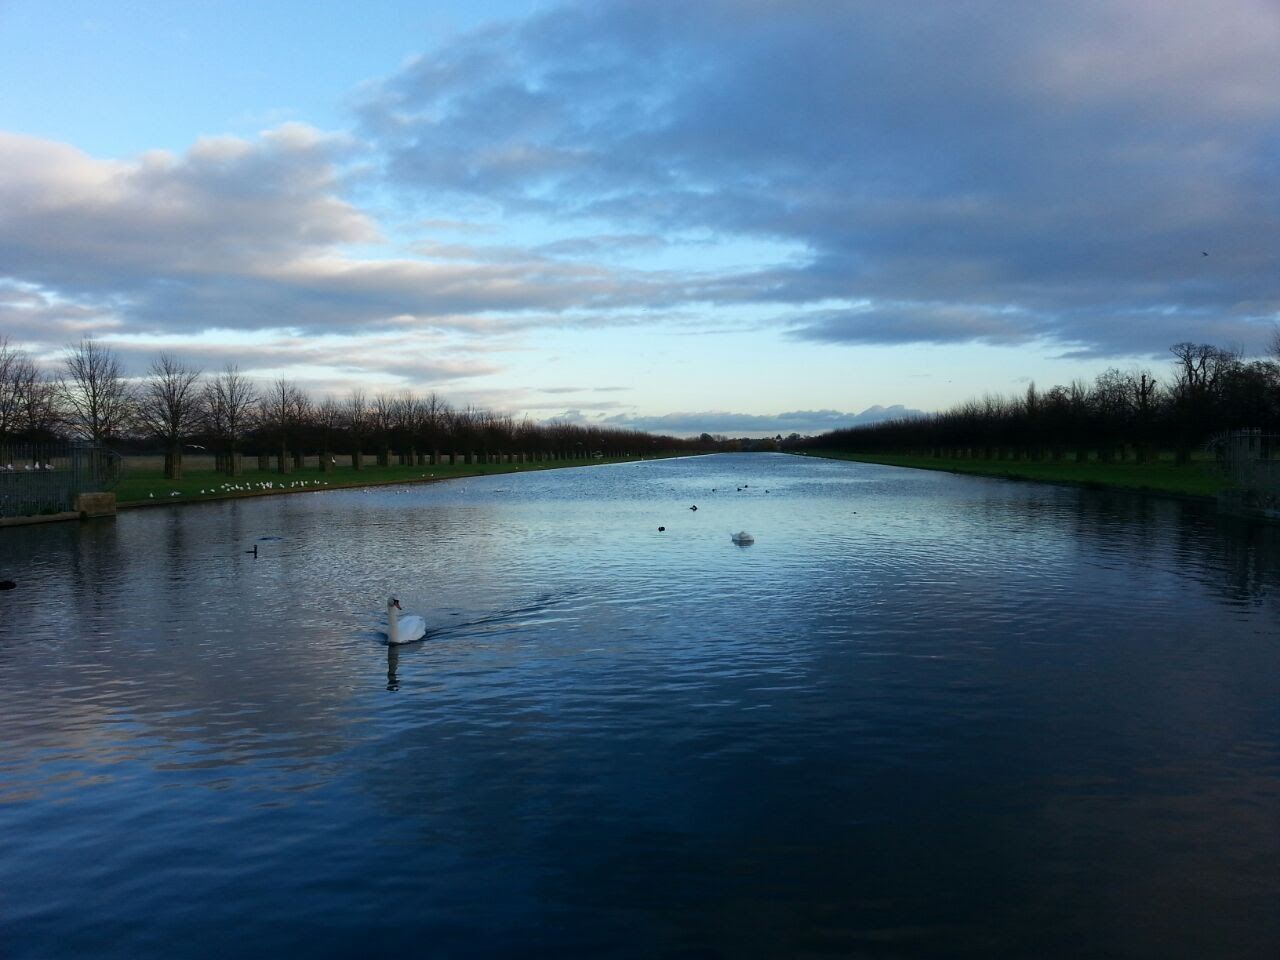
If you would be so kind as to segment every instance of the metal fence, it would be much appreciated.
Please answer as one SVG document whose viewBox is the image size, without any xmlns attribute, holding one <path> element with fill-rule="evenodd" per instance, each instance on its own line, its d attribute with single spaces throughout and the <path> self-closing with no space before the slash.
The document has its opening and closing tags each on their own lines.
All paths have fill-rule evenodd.
<svg viewBox="0 0 1280 960">
<path fill-rule="evenodd" d="M 1233 482 L 1242 489 L 1270 493 L 1280 493 L 1280 435 L 1265 433 L 1259 429 L 1230 431 L 1215 437 L 1209 444 L 1219 466 Z"/>
<path fill-rule="evenodd" d="M 123 468 L 122 457 L 106 448 L 90 443 L 17 444 L 0 441 L 0 517 L 46 514 L 72 510 L 77 496 L 85 492 L 110 490 L 119 482 Z"/>
</svg>

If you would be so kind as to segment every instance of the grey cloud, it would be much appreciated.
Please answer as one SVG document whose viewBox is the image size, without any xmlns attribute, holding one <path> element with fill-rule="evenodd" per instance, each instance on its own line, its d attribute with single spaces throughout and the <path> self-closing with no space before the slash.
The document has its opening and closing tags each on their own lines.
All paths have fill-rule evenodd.
<svg viewBox="0 0 1280 960">
<path fill-rule="evenodd" d="M 582 257 L 596 257 L 618 253 L 627 253 L 659 250 L 667 246 L 666 242 L 658 236 L 640 234 L 629 234 L 625 235 L 597 235 L 567 238 L 537 247 L 537 252 L 548 256 L 577 258 Z"/>
<path fill-rule="evenodd" d="M 44 344 L 46 348 L 118 330 L 123 323 L 105 307 L 96 307 L 60 298 L 36 286 L 0 279 L 0 331 L 17 343 L 32 345 Z"/>
<path fill-rule="evenodd" d="M 1013 309 L 993 309 L 978 305 L 925 303 L 880 304 L 873 308 L 815 312 L 805 316 L 789 334 L 795 339 L 854 344 L 936 343 L 976 341 L 994 344 L 1010 344 L 1024 342 L 1046 332 L 1047 325 L 1043 319 L 1028 316 L 1025 312 Z"/>
<path fill-rule="evenodd" d="M 539 388 L 534 392 L 553 395 L 577 393 L 601 393 L 628 392 L 632 388 L 615 386 L 597 387 L 558 386 Z"/>
<path fill-rule="evenodd" d="M 633 1 L 565 4 L 529 20 L 466 37 L 388 80 L 363 107 L 368 129 L 388 153 L 387 175 L 399 185 L 482 196 L 511 210 L 606 219 L 648 230 L 702 229 L 792 242 L 809 260 L 721 286 L 714 299 L 811 304 L 832 300 L 886 302 L 879 342 L 900 342 L 907 319 L 893 303 L 952 304 L 915 317 L 918 340 L 1004 342 L 1033 331 L 990 319 L 1006 305 L 1035 317 L 1036 335 L 1100 353 L 1165 347 L 1160 326 L 1120 328 L 1108 319 L 1172 303 L 1203 340 L 1223 337 L 1238 327 L 1251 334 L 1279 309 L 1270 257 L 1280 243 L 1280 200 L 1274 160 L 1280 120 L 1273 65 L 1280 59 L 1280 9 L 1267 0 L 1237 0 L 1211 8 L 1197 1 L 1084 3 L 1055 0 L 1015 9 L 994 0 L 874 4 L 708 2 L 676 6 Z M 854 323 L 828 318 L 832 332 L 861 329 L 857 343 L 875 339 L 874 317 Z"/>
<path fill-rule="evenodd" d="M 592 421 L 620 428 L 629 428 L 673 435 L 695 436 L 704 432 L 734 436 L 772 436 L 780 433 L 785 436 L 793 433 L 816 434 L 846 427 L 921 415 L 920 411 L 897 405 L 888 406 L 876 405 L 857 413 L 827 410 L 792 411 L 769 415 L 750 414 L 721 411 L 679 412 L 656 416 L 619 414 Z"/>
<path fill-rule="evenodd" d="M 159 352 L 164 351 L 207 371 L 215 371 L 232 362 L 249 378 L 274 379 L 278 371 L 292 368 L 329 370 L 325 382 L 359 381 L 366 386 L 375 381 L 385 388 L 398 384 L 424 389 L 496 373 L 502 368 L 482 357 L 470 356 L 441 342 L 439 337 L 417 333 L 407 336 L 383 331 L 360 335 L 357 343 L 353 337 L 300 338 L 281 331 L 271 336 L 258 335 L 251 346 L 222 342 L 210 337 L 191 338 L 178 334 L 134 340 L 120 336 L 107 341 L 133 375 L 143 374 Z"/>
<path fill-rule="evenodd" d="M 145 277 L 178 275 L 196 278 L 221 272 L 253 270 L 257 264 L 329 249 L 335 245 L 376 239 L 378 231 L 364 215 L 336 196 L 335 145 L 330 139 L 297 126 L 267 134 L 255 143 L 229 138 L 199 140 L 185 156 L 150 153 L 129 162 L 97 160 L 64 145 L 26 136 L 0 133 L 0 154 L 7 160 L 0 174 L 0 202 L 6 214 L 0 222 L 0 261 L 9 275 L 70 290 L 98 293 L 116 283 L 140 285 Z"/>
<path fill-rule="evenodd" d="M 44 291 L 53 306 L 42 312 L 42 327 L 33 308 L 5 307 L 13 331 L 59 338 L 127 326 L 128 332 L 279 329 L 315 332 L 410 324 L 469 332 L 524 329 L 536 325 L 634 323 L 634 310 L 724 297 L 737 281 L 730 277 L 621 269 L 509 246 L 426 245 L 431 258 L 357 259 L 342 252 L 346 245 L 378 238 L 377 225 L 341 196 L 340 158 L 353 148 L 346 142 L 296 125 L 266 133 L 254 141 L 226 138 L 201 140 L 184 155 L 154 153 L 127 161 L 100 161 L 66 145 L 0 132 L 0 210 L 0 262 L 14 287 Z M 641 244 L 641 237 L 584 238 L 580 250 Z"/>
</svg>

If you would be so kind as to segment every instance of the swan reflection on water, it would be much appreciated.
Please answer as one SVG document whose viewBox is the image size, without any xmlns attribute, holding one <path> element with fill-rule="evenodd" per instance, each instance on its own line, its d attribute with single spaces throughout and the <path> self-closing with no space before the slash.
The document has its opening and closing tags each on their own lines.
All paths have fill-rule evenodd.
<svg viewBox="0 0 1280 960">
<path fill-rule="evenodd" d="M 388 644 L 387 651 L 387 681 L 386 690 L 389 692 L 395 692 L 399 690 L 400 684 L 397 674 L 399 663 L 399 649 L 397 645 L 392 644 Z"/>
</svg>

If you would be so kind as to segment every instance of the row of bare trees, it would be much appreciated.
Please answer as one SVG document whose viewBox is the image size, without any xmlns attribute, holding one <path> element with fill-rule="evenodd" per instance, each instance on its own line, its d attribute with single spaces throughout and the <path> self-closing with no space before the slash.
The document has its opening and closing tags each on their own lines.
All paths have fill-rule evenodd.
<svg viewBox="0 0 1280 960">
<path fill-rule="evenodd" d="M 1012 396 L 986 395 L 935 414 L 836 431 L 789 444 L 793 446 L 829 447 L 870 452 L 912 452 L 951 457 L 1085 459 L 1152 459 L 1160 450 L 1175 452 L 1178 462 L 1188 462 L 1196 449 L 1221 431 L 1248 427 L 1280 432 L 1280 363 L 1270 360 L 1245 361 L 1238 352 L 1202 343 L 1181 342 L 1171 347 L 1173 366 L 1162 378 L 1145 369 L 1103 371 L 1092 383 L 1078 380 L 1040 392 L 1033 383 L 1023 394 Z M 1280 357 L 1280 337 L 1275 352 Z"/>
<path fill-rule="evenodd" d="M 25 354 L 0 337 L 0 440 L 70 437 L 106 443 L 130 442 L 164 446 L 167 477 L 181 477 L 184 448 L 196 447 L 213 451 L 219 468 L 230 475 L 238 474 L 245 451 L 272 458 L 282 473 L 300 467 L 306 456 L 317 456 L 321 469 L 329 469 L 341 455 L 359 470 L 371 454 L 379 465 L 420 462 L 433 453 L 590 455 L 596 453 L 647 453 L 683 449 L 688 441 L 636 432 L 556 422 L 539 423 L 469 406 L 456 409 L 436 394 L 350 392 L 345 396 L 314 399 L 292 381 L 281 379 L 260 386 L 230 364 L 212 376 L 162 352 L 142 378 L 126 378 L 119 360 L 106 346 L 89 339 L 69 348 L 60 372 L 44 372 Z"/>
</svg>

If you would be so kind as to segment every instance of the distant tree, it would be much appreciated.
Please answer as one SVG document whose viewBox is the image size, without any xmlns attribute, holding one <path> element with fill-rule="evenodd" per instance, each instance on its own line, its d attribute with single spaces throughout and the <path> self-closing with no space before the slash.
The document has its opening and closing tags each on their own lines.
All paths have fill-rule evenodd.
<svg viewBox="0 0 1280 960">
<path fill-rule="evenodd" d="M 1017 418 L 1018 423 L 1016 443 L 1024 448 L 1028 457 L 1033 460 L 1040 460 L 1043 456 L 1044 429 L 1042 400 L 1033 381 L 1028 386 Z"/>
<path fill-rule="evenodd" d="M 135 395 L 123 373 L 119 358 L 108 348 L 90 338 L 68 348 L 64 363 L 64 374 L 59 381 L 59 392 L 66 405 L 67 425 L 76 436 L 96 442 L 109 441 L 122 435 L 131 423 L 135 407 Z"/>
<path fill-rule="evenodd" d="M 163 440 L 166 446 L 165 463 L 165 478 L 180 479 L 182 475 L 182 441 L 196 429 L 201 421 L 201 394 L 197 383 L 202 371 L 185 364 L 166 353 L 162 353 L 151 365 L 138 397 L 137 412 L 139 424 L 145 432 Z"/>
<path fill-rule="evenodd" d="M 476 422 L 482 413 L 469 405 L 461 409 L 451 409 L 448 413 L 448 430 L 452 440 L 463 453 L 469 454 L 475 451 L 480 433 Z M 558 425 L 553 423 L 548 428 L 554 432 Z"/>
<path fill-rule="evenodd" d="M 1262 360 L 1249 363 L 1239 363 L 1227 372 L 1222 382 L 1218 402 L 1218 422 L 1222 429 L 1256 428 L 1274 431 L 1280 424 L 1280 363 Z"/>
<path fill-rule="evenodd" d="M 0 336 L 0 439 L 24 436 L 34 439 L 51 439 L 60 421 L 56 387 L 26 352 L 12 347 L 7 337 Z"/>
<path fill-rule="evenodd" d="M 296 389 L 290 424 L 290 437 L 294 468 L 299 470 L 303 468 L 305 460 L 305 453 L 308 437 L 314 433 L 314 405 L 309 395 L 301 389 Z"/>
<path fill-rule="evenodd" d="M 450 407 L 435 393 L 433 392 L 420 402 L 419 430 L 425 448 L 433 453 L 438 452 L 438 447 L 447 439 L 450 416 Z"/>
<path fill-rule="evenodd" d="M 334 466 L 333 440 L 344 425 L 345 415 L 342 406 L 331 396 L 327 396 L 314 408 L 314 421 L 319 434 L 320 446 L 319 466 L 321 471 L 328 472 Z"/>
<path fill-rule="evenodd" d="M 249 428 L 258 398 L 252 383 L 240 373 L 236 365 L 228 363 L 223 371 L 206 384 L 202 404 L 207 432 L 216 439 L 221 449 L 222 469 L 231 477 L 241 473 L 239 443 Z"/>
<path fill-rule="evenodd" d="M 19 416 L 21 408 L 21 380 L 20 367 L 31 362 L 23 352 L 11 347 L 7 336 L 0 335 L 0 439 L 12 436 L 18 433 L 20 426 Z"/>
<path fill-rule="evenodd" d="M 420 447 L 423 436 L 423 426 L 426 416 L 426 408 L 423 400 L 405 390 L 396 400 L 394 408 L 395 440 L 400 456 L 400 463 L 412 465 L 421 461 L 422 451 Z"/>
<path fill-rule="evenodd" d="M 1126 374 L 1116 368 L 1108 368 L 1096 377 L 1090 396 L 1092 419 L 1091 436 L 1098 449 L 1099 460 L 1112 460 L 1117 447 L 1131 431 L 1133 410 L 1131 396 L 1131 388 Z"/>
<path fill-rule="evenodd" d="M 1175 420 L 1176 456 L 1179 463 L 1189 463 L 1193 446 L 1202 442 L 1214 430 L 1216 409 L 1225 380 L 1240 364 L 1238 353 L 1206 344 L 1181 342 L 1169 348 L 1175 359 L 1175 378 L 1170 391 L 1172 398 L 1172 411 Z"/>
<path fill-rule="evenodd" d="M 259 416 L 264 429 L 272 436 L 277 452 L 277 469 L 279 473 L 287 473 L 291 471 L 290 442 L 301 421 L 301 415 L 308 404 L 305 396 L 294 382 L 277 378 L 259 401 Z"/>
<path fill-rule="evenodd" d="M 380 392 L 375 395 L 369 410 L 370 419 L 377 446 L 377 462 L 379 466 L 388 466 L 390 462 L 391 436 L 395 423 L 396 399 L 386 392 Z"/>
<path fill-rule="evenodd" d="M 1154 431 L 1160 398 L 1158 381 L 1145 369 L 1128 371 L 1125 378 L 1129 396 L 1132 413 L 1133 440 L 1138 462 L 1148 462 L 1155 459 Z"/>
<path fill-rule="evenodd" d="M 21 418 L 25 435 L 37 440 L 51 440 L 57 435 L 64 420 L 64 415 L 56 382 L 32 363 L 23 384 Z"/>
<path fill-rule="evenodd" d="M 354 388 L 344 402 L 343 409 L 345 425 L 352 443 L 351 456 L 353 470 L 360 470 L 363 466 L 363 442 L 369 428 L 370 420 L 369 407 L 365 392 Z"/>
<path fill-rule="evenodd" d="M 504 452 L 508 450 L 512 444 L 515 433 L 515 425 L 512 417 L 490 411 L 484 411 L 480 418 L 482 430 L 482 446 L 486 453 Z"/>
</svg>

